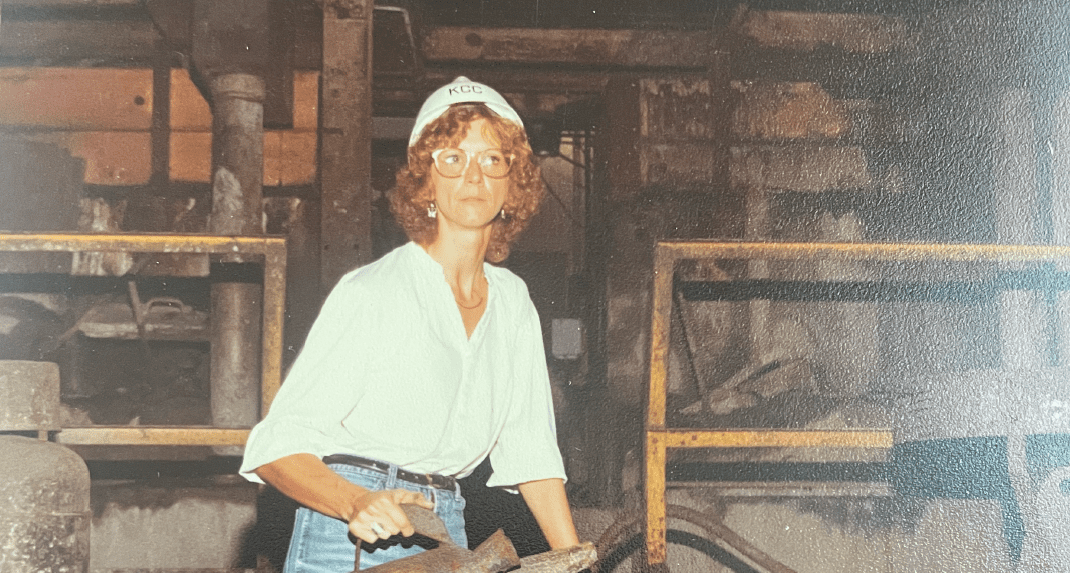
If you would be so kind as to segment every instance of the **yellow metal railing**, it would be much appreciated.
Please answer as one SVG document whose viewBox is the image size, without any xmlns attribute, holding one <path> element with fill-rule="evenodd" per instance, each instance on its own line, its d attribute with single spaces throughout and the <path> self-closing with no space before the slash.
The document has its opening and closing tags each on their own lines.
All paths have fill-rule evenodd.
<svg viewBox="0 0 1070 573">
<path fill-rule="evenodd" d="M 652 564 L 664 563 L 666 558 L 666 467 L 668 450 L 676 448 L 835 448 L 868 451 L 891 449 L 894 437 L 890 430 L 876 429 L 826 430 L 720 429 L 666 428 L 667 386 L 670 329 L 677 262 L 687 260 L 787 261 L 806 264 L 828 261 L 851 263 L 874 262 L 933 263 L 1057 263 L 1064 268 L 1070 261 L 1070 246 L 883 243 L 781 243 L 688 241 L 684 242 L 659 242 L 655 251 L 645 450 L 646 547 L 648 561 Z"/>
<path fill-rule="evenodd" d="M 281 384 L 281 368 L 286 276 L 286 243 L 283 237 L 257 236 L 225 236 L 188 234 L 0 233 L 0 252 L 84 252 L 173 253 L 246 255 L 262 259 L 263 269 L 263 302 L 261 354 L 261 416 L 265 415 Z M 250 429 L 217 428 L 205 426 L 162 427 L 158 426 L 93 426 L 61 429 L 56 435 L 57 442 L 73 445 L 158 445 L 206 446 L 243 445 Z"/>
</svg>

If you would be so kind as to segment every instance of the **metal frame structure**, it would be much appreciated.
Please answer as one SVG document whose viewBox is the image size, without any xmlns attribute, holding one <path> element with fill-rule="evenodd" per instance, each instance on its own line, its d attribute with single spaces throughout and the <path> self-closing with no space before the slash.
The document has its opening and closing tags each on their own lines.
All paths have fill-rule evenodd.
<svg viewBox="0 0 1070 573">
<path fill-rule="evenodd" d="M 1070 247 L 1052 246 L 947 244 L 912 244 L 705 242 L 659 242 L 655 251 L 645 450 L 646 547 L 648 562 L 653 565 L 666 562 L 666 476 L 667 450 L 673 448 L 840 448 L 870 451 L 889 450 L 894 443 L 891 430 L 796 431 L 792 430 L 681 429 L 666 428 L 667 386 L 670 322 L 674 291 L 676 262 L 683 260 L 755 260 L 811 263 L 819 261 L 857 262 L 870 261 L 896 262 L 1031 263 L 1070 263 Z"/>
<path fill-rule="evenodd" d="M 0 233 L 0 252 L 94 252 L 224 254 L 254 255 L 263 259 L 263 299 L 260 405 L 261 417 L 265 415 L 281 384 L 282 335 L 283 331 L 286 278 L 286 243 L 284 238 L 267 236 L 224 236 L 192 234 Z M 207 426 L 93 426 L 61 429 L 54 435 L 57 442 L 68 445 L 207 446 L 244 445 L 250 429 L 218 428 Z"/>
</svg>

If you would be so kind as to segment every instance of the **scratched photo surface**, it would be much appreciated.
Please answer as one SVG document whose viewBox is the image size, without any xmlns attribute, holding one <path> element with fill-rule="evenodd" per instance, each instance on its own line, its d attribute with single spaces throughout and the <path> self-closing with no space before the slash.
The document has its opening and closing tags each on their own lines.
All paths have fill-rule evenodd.
<svg viewBox="0 0 1070 573">
<path fill-rule="evenodd" d="M 468 548 L 449 543 L 435 519 L 416 513 L 419 534 L 405 541 L 429 550 L 389 571 L 689 571 L 785 573 L 1066 572 L 1070 566 L 1070 198 L 1070 8 L 1053 0 L 980 1 L 728 0 L 0 0 L 0 571 L 284 571 L 297 503 L 238 474 L 248 433 L 267 413 L 332 287 L 345 275 L 409 242 L 390 202 L 419 106 L 432 91 L 462 75 L 498 89 L 523 120 L 545 193 L 538 212 L 500 264 L 523 279 L 539 316 L 568 497 L 582 545 L 553 552 L 521 495 L 488 484 L 494 469 L 487 460 L 461 478 Z"/>
</svg>

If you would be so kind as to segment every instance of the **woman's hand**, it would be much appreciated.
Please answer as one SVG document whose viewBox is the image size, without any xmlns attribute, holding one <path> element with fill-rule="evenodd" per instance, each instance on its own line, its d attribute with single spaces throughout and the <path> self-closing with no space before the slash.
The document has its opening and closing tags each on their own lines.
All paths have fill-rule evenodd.
<svg viewBox="0 0 1070 573">
<path fill-rule="evenodd" d="M 346 522 L 353 535 L 365 542 L 372 543 L 399 533 L 409 537 L 415 532 L 400 504 L 413 504 L 433 510 L 435 505 L 421 494 L 405 490 L 370 491 L 346 480 L 327 466 L 318 458 L 310 454 L 293 454 L 255 469 L 258 476 L 284 494 L 311 509 Z"/>
<path fill-rule="evenodd" d="M 400 505 L 405 504 L 412 504 L 433 510 L 435 505 L 422 494 L 402 489 L 371 491 L 362 495 L 356 499 L 348 520 L 349 530 L 354 536 L 370 544 L 374 543 L 380 539 L 386 539 L 399 533 L 407 538 L 416 532 Z"/>
</svg>

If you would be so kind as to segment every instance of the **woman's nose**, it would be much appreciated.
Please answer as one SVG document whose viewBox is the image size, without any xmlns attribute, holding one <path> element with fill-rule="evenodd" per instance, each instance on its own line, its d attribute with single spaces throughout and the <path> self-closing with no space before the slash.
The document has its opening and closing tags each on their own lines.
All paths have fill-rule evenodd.
<svg viewBox="0 0 1070 573">
<path fill-rule="evenodd" d="M 473 183 L 481 182 L 483 174 L 478 162 L 478 158 L 470 157 L 466 170 L 465 175 L 466 180 Z"/>
</svg>

